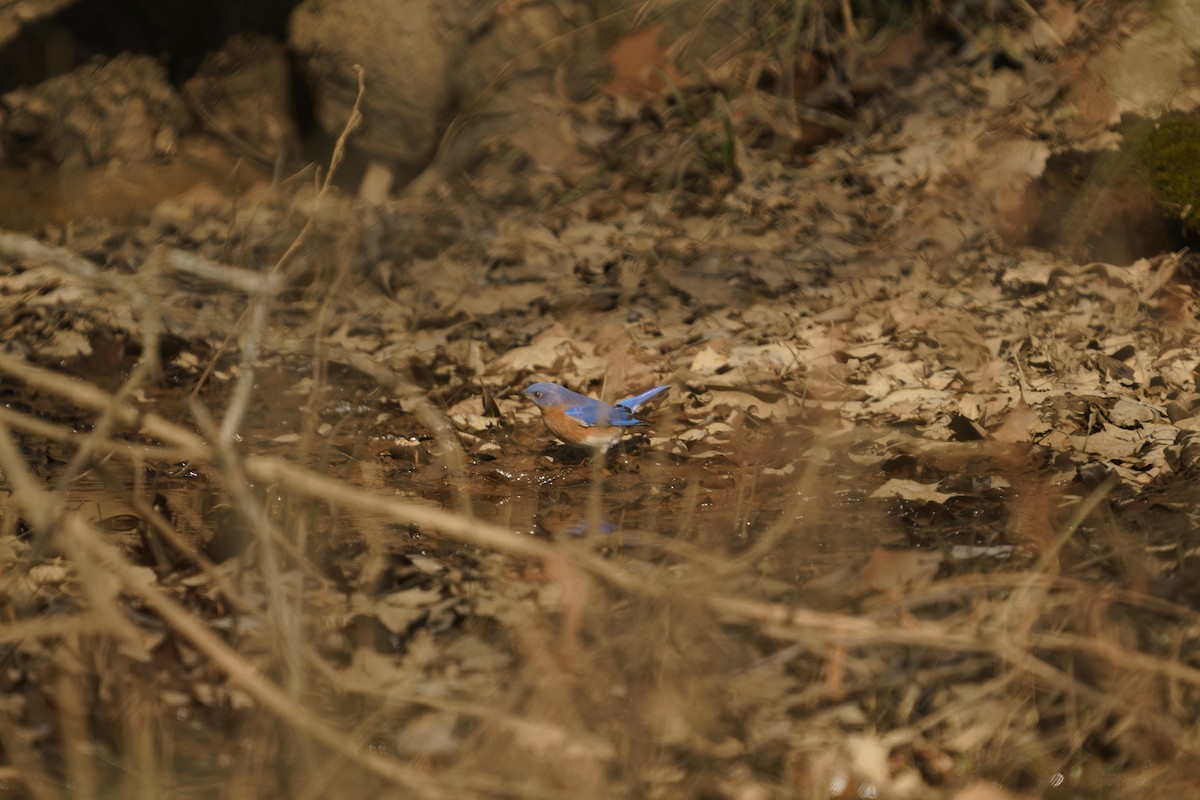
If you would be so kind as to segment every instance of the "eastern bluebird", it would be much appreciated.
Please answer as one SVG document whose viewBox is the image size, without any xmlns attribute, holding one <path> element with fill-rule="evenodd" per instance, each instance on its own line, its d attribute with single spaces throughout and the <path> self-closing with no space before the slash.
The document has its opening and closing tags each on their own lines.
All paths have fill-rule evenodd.
<svg viewBox="0 0 1200 800">
<path fill-rule="evenodd" d="M 544 424 L 557 437 L 568 444 L 588 446 L 605 451 L 617 442 L 626 428 L 643 423 L 632 415 L 640 405 L 670 388 L 669 385 L 658 386 L 640 394 L 623 399 L 612 405 L 577 393 L 554 383 L 540 382 L 528 386 L 523 392 L 542 412 Z"/>
</svg>

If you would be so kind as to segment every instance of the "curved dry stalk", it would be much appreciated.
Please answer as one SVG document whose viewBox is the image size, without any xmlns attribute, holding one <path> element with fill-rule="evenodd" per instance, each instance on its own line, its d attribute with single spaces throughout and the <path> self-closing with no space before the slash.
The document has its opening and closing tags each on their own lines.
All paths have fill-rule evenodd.
<svg viewBox="0 0 1200 800">
<path fill-rule="evenodd" d="M 60 670 L 54 684 L 54 693 L 67 777 L 72 786 L 72 795 L 80 800 L 91 800 L 98 796 L 99 778 L 88 732 L 88 720 L 89 712 L 84 694 L 86 669 L 80 657 L 79 637 L 70 637 L 56 660 Z"/>
<path fill-rule="evenodd" d="M 148 461 L 167 462 L 183 462 L 195 457 L 196 453 L 189 448 L 151 445 L 112 439 L 104 439 L 93 442 L 93 452 L 107 456 L 116 456 L 129 459 L 138 458 Z M 65 426 L 25 414 L 0 406 L 0 422 L 15 430 L 34 435 L 73 448 L 79 447 L 84 436 Z"/>
<path fill-rule="evenodd" d="M 0 254 L 49 265 L 62 270 L 75 279 L 122 295 L 139 313 L 141 354 L 132 371 L 106 405 L 99 409 L 100 415 L 89 432 L 85 435 L 55 484 L 55 493 L 60 500 L 67 487 L 91 460 L 96 444 L 106 439 L 118 422 L 120 408 L 158 369 L 158 346 L 163 326 L 157 304 L 139 290 L 134 279 L 103 271 L 90 261 L 64 248 L 45 245 L 28 236 L 0 231 Z"/>
<path fill-rule="evenodd" d="M 51 535 L 57 533 L 61 506 L 54 502 L 54 495 L 41 489 L 28 471 L 13 441 L 8 428 L 0 424 L 0 467 L 12 488 L 12 497 L 25 511 L 35 530 L 35 546 L 38 541 L 48 541 Z M 116 608 L 114 595 L 96 573 L 90 571 L 79 576 L 83 591 L 93 605 L 91 612 L 101 628 L 115 637 L 127 641 L 138 641 L 138 631 Z M 7 581 L 20 579 L 20 571 L 11 571 L 4 576 Z"/>
<path fill-rule="evenodd" d="M 299 610 L 302 598 L 289 598 L 287 585 L 283 579 L 276 543 L 283 543 L 285 538 L 250 488 L 233 445 L 239 421 L 227 431 L 224 423 L 220 432 L 216 431 L 215 423 L 198 400 L 193 399 L 190 404 L 192 413 L 217 444 L 216 451 L 219 476 L 236 509 L 255 536 L 258 546 L 258 561 L 262 570 L 262 577 L 270 602 L 266 611 L 272 622 L 270 628 L 279 641 L 284 656 L 281 666 L 285 671 L 289 691 L 298 696 L 302 689 L 301 653 L 303 649 Z M 244 347 L 243 352 L 252 358 L 257 347 Z M 309 565 L 307 560 L 295 553 L 297 564 Z M 233 403 L 226 422 L 235 414 Z"/>
<path fill-rule="evenodd" d="M 335 144 L 326 175 L 316 194 L 312 208 L 302 228 L 268 273 L 258 282 L 253 283 L 260 295 L 267 293 L 275 294 L 283 287 L 283 280 L 277 277 L 308 238 L 314 226 L 322 201 L 332 187 L 333 179 L 344 157 L 349 138 L 362 122 L 361 104 L 365 96 L 365 73 L 361 66 L 355 65 L 358 84 L 357 94 L 348 119 Z M 192 392 L 192 397 L 198 397 L 200 390 L 206 382 L 220 355 L 225 351 L 245 316 L 245 311 L 231 331 L 215 350 L 208 366 L 200 376 Z M 197 261 L 185 258 L 173 258 L 169 262 L 173 267 L 194 271 L 211 272 Z M 218 275 L 223 275 L 227 278 L 240 274 L 221 271 Z"/>
<path fill-rule="evenodd" d="M 1057 633 L 1032 634 L 1028 637 L 1031 649 L 1062 651 L 1095 656 L 1117 669 L 1154 675 L 1194 686 L 1200 686 L 1200 669 L 1188 666 L 1177 660 L 1157 657 L 1118 646 L 1106 639 L 1075 634 Z"/>
<path fill-rule="evenodd" d="M 90 564 L 117 580 L 124 592 L 139 599 L 177 633 L 200 651 L 235 684 L 244 690 L 266 709 L 288 725 L 380 777 L 421 797 L 451 796 L 437 780 L 373 753 L 363 742 L 355 743 L 343 732 L 331 727 L 262 674 L 256 667 L 235 651 L 183 606 L 155 585 L 146 582 L 113 545 L 106 542 L 101 534 L 72 512 L 66 512 L 57 519 L 57 533 L 64 546 L 80 564 Z M 35 523 L 48 524 L 51 496 L 39 487 L 26 468 L 7 429 L 0 425 L 0 465 L 14 487 L 14 496 Z"/>
<path fill-rule="evenodd" d="M 136 496 L 128 499 L 134 511 L 161 536 L 199 568 L 201 572 L 210 578 L 232 606 L 243 613 L 251 613 L 252 609 L 240 592 L 209 558 L 175 530 L 174 526 L 146 501 Z M 81 436 L 65 426 L 0 407 L 0 426 L 35 435 L 66 446 L 76 446 Z M 106 439 L 96 443 L 95 451 L 132 460 L 175 462 L 194 458 L 196 454 L 190 450 L 171 447 L 160 447 Z M 72 624 L 63 629 L 61 636 L 71 632 L 74 624 L 80 626 L 81 630 L 96 630 L 96 621 L 90 618 L 76 620 L 71 618 Z M 57 626 L 67 621 L 61 618 L 39 621 L 39 630 L 51 631 L 45 635 L 58 636 Z M 22 623 L 14 623 L 10 626 L 0 627 L 0 642 L 6 641 L 7 631 L 14 626 L 23 632 Z M 13 633 L 15 640 L 30 637 L 31 632 Z"/>
<path fill-rule="evenodd" d="M 29 236 L 0 230 L 0 255 L 17 260 L 31 261 L 55 267 L 65 272 L 76 279 L 102 286 L 117 292 L 121 291 L 115 276 L 105 273 L 89 260 L 65 248 L 47 245 Z"/>
<path fill-rule="evenodd" d="M 723 564 L 717 571 L 717 576 L 736 575 L 750 568 L 771 554 L 779 543 L 794 527 L 797 519 L 801 518 L 803 509 L 810 504 L 810 494 L 809 490 L 817 475 L 818 467 L 814 462 L 809 462 L 806 466 L 791 501 L 785 506 L 781 515 L 743 552 L 731 559 L 725 559 Z"/>
<path fill-rule="evenodd" d="M 261 480 L 277 481 L 305 494 L 334 503 L 391 517 L 404 524 L 415 524 L 461 542 L 514 556 L 544 560 L 562 557 L 558 547 L 545 542 L 517 535 L 508 529 L 472 518 L 394 498 L 384 497 L 353 488 L 271 457 L 251 456 L 243 462 L 246 473 Z M 43 391 L 55 394 L 85 408 L 105 407 L 112 396 L 93 384 L 34 366 L 0 352 L 0 371 Z M 208 465 L 217 461 L 214 449 L 195 433 L 154 414 L 140 414 L 131 408 L 123 408 L 118 415 L 121 421 L 147 435 L 174 444 L 194 462 Z M 613 585 L 633 587 L 640 585 L 603 560 L 577 550 L 573 556 L 591 570 L 600 570 Z"/>
<path fill-rule="evenodd" d="M 286 286 L 282 276 L 274 272 L 264 273 L 215 262 L 198 254 L 170 248 L 163 256 L 164 266 L 190 275 L 199 279 L 224 286 L 248 295 L 276 295 Z"/>
<path fill-rule="evenodd" d="M 88 612 L 47 617 L 43 616 L 0 624 L 0 643 L 7 644 L 41 638 L 64 638 L 105 630 L 104 617 Z"/>
<path fill-rule="evenodd" d="M 240 367 L 237 380 L 233 388 L 232 395 L 219 429 L 208 432 L 210 436 L 215 433 L 218 450 L 223 450 L 231 446 L 240 429 L 254 391 L 256 376 L 256 366 L 259 356 L 261 340 L 267 319 L 271 297 L 263 292 L 251 299 L 250 320 L 241 348 Z M 197 407 L 198 399 L 192 395 L 193 410 Z"/>
<path fill-rule="evenodd" d="M 1024 575 L 1025 582 L 1014 587 L 1003 603 L 1003 628 L 1007 638 L 1027 642 L 1025 649 L 1033 650 L 1032 640 L 1037 636 L 1032 630 L 1044 616 L 1044 609 L 1049 597 L 1048 584 L 1039 576 L 1058 572 L 1060 551 L 1090 514 L 1108 495 L 1116 485 L 1116 480 L 1111 475 L 1074 507 L 1071 514 L 1060 530 L 1045 545 L 1043 551 L 1033 568 Z"/>
<path fill-rule="evenodd" d="M 718 615 L 759 625 L 764 634 L 784 640 L 805 640 L 852 647 L 895 646 L 990 654 L 1009 662 L 1038 648 L 1073 652 L 1093 656 L 1115 667 L 1155 675 L 1200 687 L 1200 670 L 1172 661 L 1079 636 L 1027 633 L 1017 648 L 1011 636 L 996 637 L 993 631 L 956 631 L 948 625 L 913 621 L 903 627 L 862 616 L 818 611 L 723 594 L 685 592 Z M 273 457 L 250 456 L 241 463 L 246 474 L 258 480 L 272 482 L 317 500 L 380 515 L 471 546 L 516 557 L 562 564 L 564 553 L 575 568 L 583 569 L 620 591 L 646 596 L 681 590 L 682 585 L 647 580 L 578 547 L 566 547 L 519 535 L 506 528 L 436 508 L 393 497 L 382 496 L 344 484 Z M 84 404 L 107 404 L 109 395 L 88 383 L 56 375 L 0 354 L 0 370 Z M 198 442 L 196 435 L 152 415 L 138 416 L 131 411 L 122 418 L 179 445 Z M 1041 572 L 1023 576 L 1002 576 L 974 589 L 1040 587 L 1044 592 L 1058 579 Z M 213 449 L 198 443 L 191 451 L 198 462 L 214 461 Z"/>
<path fill-rule="evenodd" d="M 453 427 L 441 412 L 404 376 L 362 355 L 353 353 L 342 353 L 337 357 L 339 361 L 361 372 L 387 388 L 399 398 L 408 403 L 419 421 L 429 429 L 441 448 L 443 463 L 453 480 L 459 510 L 466 515 L 472 515 L 472 503 L 469 485 L 465 453 Z"/>
<path fill-rule="evenodd" d="M 354 508 L 357 512 L 376 513 L 403 525 L 416 525 L 425 530 L 440 533 L 459 542 L 510 555 L 544 560 L 559 556 L 559 549 L 551 543 L 515 534 L 509 529 L 452 513 L 433 506 L 425 506 L 395 497 L 383 496 L 348 486 L 338 480 L 319 475 L 274 457 L 250 456 L 244 461 L 246 473 L 259 480 L 276 483 L 304 495 L 336 505 Z"/>
<path fill-rule="evenodd" d="M 332 688 L 352 694 L 390 702 L 414 705 L 490 722 L 519 736 L 522 732 L 533 732 L 546 741 L 548 749 L 564 754 L 587 751 L 610 755 L 611 743 L 601 737 L 591 733 L 572 730 L 563 725 L 465 701 L 408 691 L 362 687 L 344 688 L 341 676 L 326 660 L 314 658 L 309 661 L 311 667 L 321 675 Z"/>
<path fill-rule="evenodd" d="M 918 588 L 911 594 L 898 600 L 889 595 L 864 603 L 865 610 L 894 608 L 898 601 L 906 611 L 913 612 L 925 607 L 953 601 L 961 601 L 992 591 L 1006 591 L 1029 584 L 1030 576 L 1019 573 L 1005 573 L 987 574 L 969 573 L 937 581 Z M 1200 612 L 1163 598 L 1113 586 L 1099 587 L 1062 575 L 1043 573 L 1037 578 L 1050 590 L 1066 592 L 1089 592 L 1098 598 L 1172 618 L 1200 628 Z"/>
<path fill-rule="evenodd" d="M 83 408 L 101 410 L 112 404 L 112 395 L 91 383 L 35 366 L 8 354 L 0 353 L 0 371 L 20 380 L 33 388 L 57 395 Z M 144 435 L 175 446 L 190 459 L 211 461 L 210 448 L 200 436 L 153 413 L 141 413 L 133 407 L 114 407 L 115 418 L 123 424 Z"/>
<path fill-rule="evenodd" d="M 363 118 L 361 108 L 365 95 L 365 72 L 361 65 L 355 64 L 354 68 L 357 80 L 357 94 L 347 121 L 335 143 L 328 170 L 315 198 L 313 208 L 304 226 L 288 248 L 272 268 L 271 273 L 279 272 L 300 248 L 307 239 L 313 227 L 320 205 L 332 186 L 334 177 L 344 158 L 350 136 L 361 124 Z"/>
<path fill-rule="evenodd" d="M 135 497 L 131 499 L 131 507 L 154 531 L 185 556 L 208 578 L 213 581 L 214 585 L 231 607 L 243 614 L 252 614 L 256 611 L 242 595 L 240 591 L 226 575 L 218 569 L 216 564 L 177 531 L 173 525 L 155 508 L 141 498 Z"/>
</svg>

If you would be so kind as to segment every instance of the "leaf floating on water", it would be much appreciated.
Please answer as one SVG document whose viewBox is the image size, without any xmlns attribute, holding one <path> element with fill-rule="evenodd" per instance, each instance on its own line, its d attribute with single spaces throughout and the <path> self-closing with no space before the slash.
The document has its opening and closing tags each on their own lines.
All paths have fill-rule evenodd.
<svg viewBox="0 0 1200 800">
<path fill-rule="evenodd" d="M 943 504 L 957 495 L 938 490 L 936 484 L 923 484 L 912 480 L 892 478 L 869 494 L 872 498 L 883 499 L 902 499 L 920 502 Z"/>
</svg>

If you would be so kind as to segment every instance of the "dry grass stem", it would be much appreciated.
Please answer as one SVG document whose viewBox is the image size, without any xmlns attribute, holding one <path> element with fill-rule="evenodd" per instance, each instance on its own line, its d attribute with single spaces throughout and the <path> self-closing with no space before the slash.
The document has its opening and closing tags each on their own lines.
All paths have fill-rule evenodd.
<svg viewBox="0 0 1200 800">
<path fill-rule="evenodd" d="M 1131 42 L 1171 43 L 1158 18 L 1188 4 L 1175 0 L 1152 12 L 1114 1 L 907 4 L 796 0 L 779 4 L 637 4 L 596 19 L 593 4 L 424 9 L 405 22 L 434 33 L 414 86 L 454 67 L 454 84 L 416 104 L 367 47 L 337 64 L 344 80 L 321 89 L 324 49 L 263 47 L 216 52 L 188 83 L 226 140 L 279 152 L 273 177 L 171 113 L 121 116 L 120 145 L 152 122 L 141 165 L 105 150 L 105 121 L 81 130 L 85 184 L 53 186 L 72 205 L 5 218 L 42 238 L 0 230 L 0 541 L 0 792 L 22 797 L 571 798 L 966 797 L 969 780 L 996 781 L 1023 797 L 1189 792 L 1200 778 L 1200 554 L 1195 545 L 1199 443 L 1197 262 L 1175 238 L 1193 206 L 1172 200 L 1156 254 L 1108 233 L 1145 210 L 1121 201 L 1153 136 L 1109 114 Z M 669 381 L 672 393 L 646 406 L 645 426 L 607 454 L 552 444 L 519 386 L 543 379 L 603 398 Z M 300 167 L 282 155 L 306 135 L 278 103 L 231 119 L 210 98 L 257 81 L 260 55 L 281 80 L 295 64 L 314 82 L 314 114 L 335 140 L 326 167 Z M 91 67 L 4 95 L 0 154 L 30 187 L 48 179 L 39 132 L 78 125 L 74 115 L 38 116 Z M 75 212 L 147 175 L 166 177 L 143 205 Z M 388 169 L 406 187 L 393 199 L 374 180 Z M 1120 138 L 1128 145 L 1112 162 L 1091 150 Z M 1145 127 L 1157 135 L 1182 122 L 1170 115 Z M 178 104 L 179 87 L 157 76 L 161 95 Z M 399 137 L 388 114 L 413 112 Z M 110 87 L 82 84 L 101 107 Z"/>
<path fill-rule="evenodd" d="M 162 263 L 167 267 L 184 273 L 207 282 L 217 284 L 251 296 L 276 296 L 285 286 L 284 278 L 276 272 L 265 273 L 218 263 L 193 253 L 172 249 L 162 255 Z"/>
<path fill-rule="evenodd" d="M 437 781 L 373 753 L 360 742 L 349 741 L 344 733 L 329 726 L 310 711 L 297 704 L 295 698 L 264 677 L 255 666 L 231 648 L 190 612 L 156 586 L 146 582 L 112 545 L 107 544 L 99 533 L 74 514 L 65 513 L 56 520 L 57 535 L 81 554 L 83 562 L 93 563 L 118 581 L 125 593 L 140 600 L 176 632 L 199 650 L 235 683 L 289 726 L 338 752 L 363 768 L 421 797 L 441 797 L 446 795 Z M 17 489 L 16 495 L 29 515 L 44 522 L 50 518 L 42 509 L 48 508 L 49 495 L 38 487 L 21 460 L 6 429 L 0 429 L 0 465 Z"/>
<path fill-rule="evenodd" d="M 0 371 L 23 382 L 32 388 L 51 393 L 82 408 L 102 411 L 110 407 L 114 408 L 114 416 L 121 423 L 147 436 L 177 447 L 191 458 L 208 459 L 209 447 L 201 437 L 152 413 L 144 414 L 129 406 L 117 407 L 112 403 L 112 395 L 87 382 L 48 370 L 39 368 L 8 354 L 0 354 Z"/>
</svg>

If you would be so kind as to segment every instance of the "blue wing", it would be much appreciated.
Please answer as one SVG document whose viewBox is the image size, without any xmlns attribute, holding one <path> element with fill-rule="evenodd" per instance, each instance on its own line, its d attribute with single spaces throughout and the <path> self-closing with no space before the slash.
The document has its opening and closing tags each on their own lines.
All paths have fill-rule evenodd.
<svg viewBox="0 0 1200 800">
<path fill-rule="evenodd" d="M 628 408 L 620 406 L 612 406 L 589 398 L 589 402 L 565 408 L 563 413 L 585 426 L 631 426 L 641 423 L 633 415 L 632 411 Z"/>
<path fill-rule="evenodd" d="M 638 407 L 645 402 L 670 388 L 670 385 L 663 385 L 634 396 L 622 400 L 612 406 L 594 399 L 580 396 L 582 402 L 564 409 L 564 414 L 589 427 L 600 425 L 627 427 L 642 423 L 633 415 Z"/>
<path fill-rule="evenodd" d="M 661 393 L 669 389 L 671 385 L 663 385 L 651 389 L 644 392 L 619 401 L 615 405 L 620 409 L 626 409 L 631 412 L 636 411 L 639 406 Z"/>
</svg>

